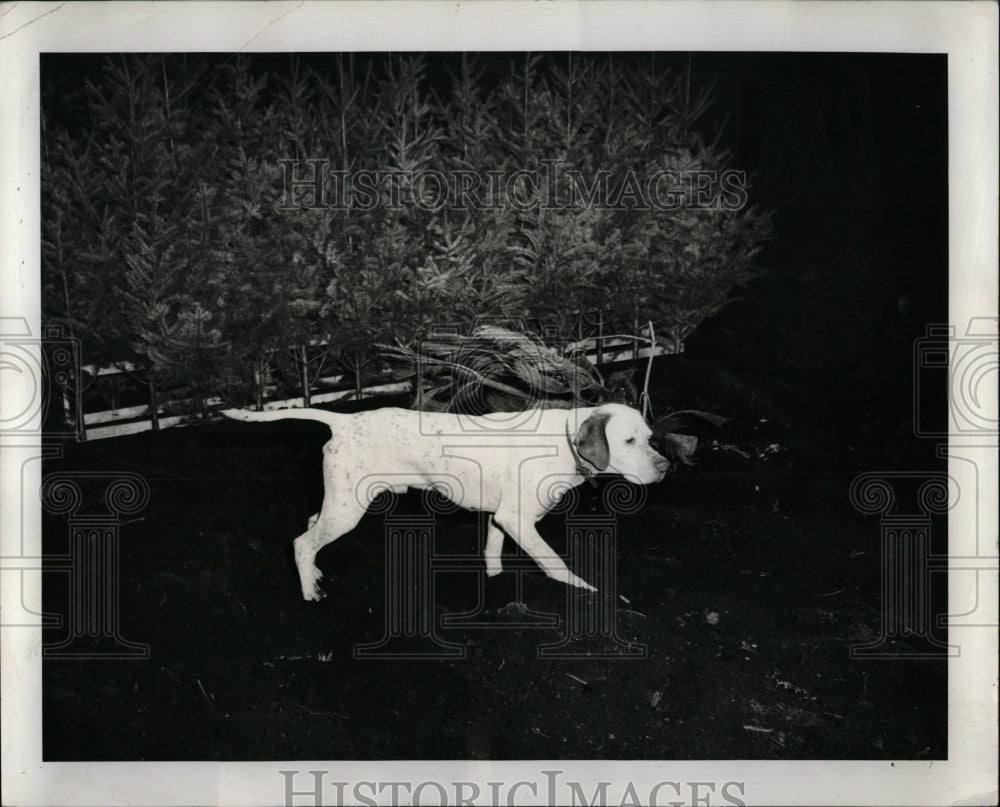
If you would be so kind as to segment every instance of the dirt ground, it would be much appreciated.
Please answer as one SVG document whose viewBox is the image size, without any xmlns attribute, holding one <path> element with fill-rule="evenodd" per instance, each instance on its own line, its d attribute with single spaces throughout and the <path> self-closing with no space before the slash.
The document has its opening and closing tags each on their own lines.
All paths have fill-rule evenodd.
<svg viewBox="0 0 1000 807">
<path fill-rule="evenodd" d="M 617 589 L 612 616 L 619 640 L 574 635 L 563 647 L 577 654 L 569 659 L 539 657 L 539 648 L 563 641 L 582 594 L 547 579 L 535 568 L 486 580 L 476 566 L 481 516 L 463 512 L 435 517 L 434 555 L 470 555 L 466 569 L 435 574 L 434 634 L 463 656 L 446 659 L 356 658 L 355 645 L 377 643 L 386 634 L 385 514 L 369 513 L 355 532 L 319 553 L 328 597 L 318 604 L 301 601 L 290 543 L 321 502 L 320 453 L 327 429 L 312 423 L 249 424 L 218 422 L 64 447 L 63 457 L 46 463 L 47 472 L 132 471 L 147 478 L 150 503 L 120 525 L 120 634 L 150 648 L 146 660 L 44 661 L 44 755 L 47 760 L 504 759 L 946 759 L 947 755 L 946 663 L 942 660 L 854 660 L 849 649 L 880 636 L 880 524 L 851 508 L 847 489 L 860 472 L 894 467 L 938 468 L 875 403 L 854 401 L 852 410 L 868 417 L 837 420 L 837 401 L 820 415 L 774 403 L 723 372 L 678 360 L 661 362 L 653 379 L 655 410 L 701 406 L 733 420 L 716 434 L 703 434 L 696 464 L 647 489 L 643 507 L 616 517 Z M 539 529 L 567 558 L 567 519 L 602 513 L 602 488 L 583 487 L 576 515 L 550 514 Z M 69 577 L 53 569 L 43 577 L 46 611 L 68 613 Z M 47 515 L 42 536 L 47 555 L 68 551 L 67 517 Z M 421 498 L 411 493 L 397 501 L 391 517 L 420 515 Z M 479 626 L 442 626 L 442 617 L 465 612 Z M 392 649 L 441 651 L 432 641 L 403 641 Z M 79 512 L 102 512 L 99 494 L 87 494 Z M 45 631 L 46 644 L 56 645 L 68 630 L 64 627 Z M 934 545 L 944 546 L 944 523 L 934 523 Z M 935 591 L 933 605 L 944 604 L 945 591 Z M 636 657 L 601 658 L 609 650 Z M 557 626 L 537 627 L 546 616 Z"/>
</svg>

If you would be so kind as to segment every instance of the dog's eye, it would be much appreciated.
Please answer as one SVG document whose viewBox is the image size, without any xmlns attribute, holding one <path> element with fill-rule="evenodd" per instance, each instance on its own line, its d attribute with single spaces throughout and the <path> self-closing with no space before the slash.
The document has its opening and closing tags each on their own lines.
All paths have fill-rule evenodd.
<svg viewBox="0 0 1000 807">
<path fill-rule="evenodd" d="M 636 441 L 634 437 L 631 437 L 626 440 L 627 445 L 628 444 L 634 444 Z"/>
</svg>

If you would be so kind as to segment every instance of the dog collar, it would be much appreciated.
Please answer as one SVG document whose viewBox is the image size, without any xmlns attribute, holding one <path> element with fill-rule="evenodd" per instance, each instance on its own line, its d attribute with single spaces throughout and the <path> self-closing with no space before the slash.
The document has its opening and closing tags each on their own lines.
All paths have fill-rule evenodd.
<svg viewBox="0 0 1000 807">
<path fill-rule="evenodd" d="M 571 453 L 574 459 L 577 473 L 580 475 L 593 486 L 596 487 L 595 472 L 584 465 L 586 461 L 578 452 L 570 433 L 568 419 L 565 424 L 567 440 L 570 448 Z"/>
</svg>

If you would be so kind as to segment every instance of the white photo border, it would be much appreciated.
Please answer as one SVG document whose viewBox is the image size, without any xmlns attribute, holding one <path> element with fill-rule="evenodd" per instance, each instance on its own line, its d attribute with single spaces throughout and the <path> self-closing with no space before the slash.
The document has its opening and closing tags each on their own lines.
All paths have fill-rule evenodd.
<svg viewBox="0 0 1000 807">
<path fill-rule="evenodd" d="M 39 54 L 49 52 L 497 51 L 552 50 L 916 52 L 948 53 L 950 321 L 960 327 L 978 317 L 997 318 L 998 56 L 995 2 L 602 2 L 399 2 L 305 2 L 24 3 L 0 5 L 0 316 L 25 318 L 35 334 L 40 334 Z M 488 796 L 487 781 L 547 781 L 542 771 L 556 768 L 591 794 L 600 780 L 632 781 L 640 794 L 657 782 L 745 782 L 742 798 L 749 804 L 995 804 L 997 796 L 997 635 L 994 626 L 960 632 L 961 657 L 949 660 L 949 749 L 947 761 L 603 761 L 465 761 L 138 763 L 48 763 L 41 761 L 41 628 L 10 627 L 2 630 L 3 803 L 13 805 L 256 805 L 285 803 L 284 770 L 325 770 L 338 780 L 479 782 Z M 0 558 L 40 553 L 40 507 L 20 509 L 25 489 L 38 489 L 38 463 L 21 471 L 16 444 L 5 438 L 0 456 Z M 996 550 L 996 435 L 982 469 L 984 496 L 978 514 L 961 501 L 949 516 L 950 555 L 977 555 L 975 522 Z M 3 566 L 2 613 L 41 609 L 40 573 Z M 978 572 L 980 612 L 997 614 L 996 557 L 992 567 Z M 969 578 L 952 576 L 949 612 L 967 610 Z M 24 390 L 6 383 L 0 389 L 2 410 L 17 412 Z M 544 787 L 519 791 L 525 804 L 546 804 Z M 986 407 L 996 417 L 996 389 Z"/>
</svg>

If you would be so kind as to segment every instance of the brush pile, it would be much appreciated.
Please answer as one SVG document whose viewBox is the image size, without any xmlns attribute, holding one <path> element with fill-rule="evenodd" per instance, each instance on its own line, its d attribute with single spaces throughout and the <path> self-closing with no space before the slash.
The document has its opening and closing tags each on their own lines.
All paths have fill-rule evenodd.
<svg viewBox="0 0 1000 807">
<path fill-rule="evenodd" d="M 583 357 L 565 357 L 533 336 L 494 326 L 480 326 L 470 335 L 440 334 L 421 341 L 416 349 L 400 345 L 379 345 L 383 357 L 388 361 L 407 365 L 403 378 L 412 379 L 415 398 L 413 408 L 429 411 L 444 411 L 475 415 L 492 412 L 519 411 L 531 408 L 567 408 L 600 404 L 610 399 L 604 381 L 596 368 Z"/>
<path fill-rule="evenodd" d="M 400 345 L 378 345 L 386 361 L 405 364 L 404 374 L 399 378 L 412 380 L 414 393 L 413 408 L 425 411 L 444 411 L 469 415 L 521 411 L 532 408 L 571 408 L 615 402 L 638 406 L 640 395 L 628 371 L 611 375 L 607 379 L 582 355 L 563 356 L 533 336 L 494 326 L 480 326 L 469 336 L 450 334 L 437 335 L 422 341 L 416 349 Z M 696 410 L 684 410 L 665 415 L 652 423 L 653 439 L 659 450 L 677 463 L 691 466 L 700 431 L 720 428 L 728 419 Z"/>
</svg>

